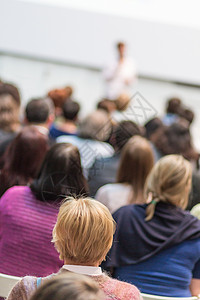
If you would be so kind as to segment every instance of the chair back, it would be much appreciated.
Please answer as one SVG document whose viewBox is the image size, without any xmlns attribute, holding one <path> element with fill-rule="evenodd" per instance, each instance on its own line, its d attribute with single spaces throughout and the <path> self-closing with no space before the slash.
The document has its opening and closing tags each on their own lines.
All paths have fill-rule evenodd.
<svg viewBox="0 0 200 300">
<path fill-rule="evenodd" d="M 13 287 L 21 278 L 20 277 L 10 276 L 12 275 L 7 275 L 0 273 L 0 297 L 7 297 L 9 293 Z"/>
<path fill-rule="evenodd" d="M 169 297 L 154 295 L 149 294 L 141 293 L 143 300 L 198 300 L 198 298 L 196 297 Z"/>
</svg>

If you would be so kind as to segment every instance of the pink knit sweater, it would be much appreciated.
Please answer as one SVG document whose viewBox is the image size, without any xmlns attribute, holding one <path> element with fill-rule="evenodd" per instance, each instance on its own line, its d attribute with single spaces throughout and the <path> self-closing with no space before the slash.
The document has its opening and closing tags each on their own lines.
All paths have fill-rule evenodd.
<svg viewBox="0 0 200 300">
<path fill-rule="evenodd" d="M 93 279 L 98 283 L 100 287 L 104 292 L 106 297 L 105 300 L 142 300 L 139 290 L 134 286 L 130 284 L 113 279 L 110 278 L 106 275 L 104 274 L 96 276 L 92 276 Z M 28 300 L 29 298 L 36 289 L 37 287 L 37 278 L 35 277 L 30 277 L 28 276 L 23 278 L 20 282 L 15 285 L 7 299 L 8 300 Z M 43 282 L 48 279 L 59 274 L 65 275 L 64 274 L 69 271 L 62 269 L 56 274 L 53 274 L 49 276 L 42 279 L 42 283 Z"/>
<path fill-rule="evenodd" d="M 0 273 L 18 276 L 24 276 L 28 275 L 37 276 L 47 276 L 47 275 L 58 271 L 63 264 L 59 259 L 59 256 L 55 249 L 51 241 L 52 237 L 52 231 L 53 227 L 56 222 L 59 207 L 51 203 L 43 202 L 37 199 L 32 192 L 29 187 L 23 186 L 15 186 L 6 191 L 0 200 Z"/>
</svg>

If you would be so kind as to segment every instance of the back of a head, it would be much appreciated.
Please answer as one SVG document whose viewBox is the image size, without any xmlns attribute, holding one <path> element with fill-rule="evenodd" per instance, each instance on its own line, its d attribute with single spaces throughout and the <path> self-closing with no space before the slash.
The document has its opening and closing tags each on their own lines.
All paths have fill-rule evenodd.
<svg viewBox="0 0 200 300">
<path fill-rule="evenodd" d="M 38 173 L 46 153 L 48 149 L 48 144 L 47 137 L 40 133 L 34 126 L 28 126 L 23 128 L 10 144 L 7 149 L 5 153 L 3 158 L 4 162 L 3 168 L 1 174 L 1 184 L 9 187 L 15 185 L 22 185 L 26 184 L 36 177 Z"/>
<path fill-rule="evenodd" d="M 179 116 L 183 118 L 189 122 L 190 125 L 193 121 L 195 115 L 193 111 L 192 110 L 188 108 L 182 107 L 182 108 L 179 113 Z"/>
<path fill-rule="evenodd" d="M 50 112 L 50 108 L 48 104 L 45 99 L 39 98 L 35 99 L 30 100 L 26 106 L 25 111 L 26 118 L 29 123 L 36 124 L 41 124 L 45 123 L 48 119 Z"/>
<path fill-rule="evenodd" d="M 121 121 L 121 122 L 117 124 L 114 128 L 113 133 L 113 140 L 114 138 L 113 144 L 114 142 L 113 146 L 119 151 L 123 148 L 123 146 L 127 143 L 129 139 L 135 135 L 142 135 L 142 133 L 140 127 L 135 123 L 131 121 Z"/>
<path fill-rule="evenodd" d="M 8 94 L 0 94 L 0 129 L 2 129 L 8 132 L 14 132 L 18 128 L 19 122 L 19 106 L 18 104 L 12 96 Z"/>
<path fill-rule="evenodd" d="M 56 276 L 42 284 L 31 297 L 30 300 L 101 300 L 105 299 L 103 291 L 101 291 L 97 283 L 89 277 L 79 274 L 70 272 L 62 276 Z"/>
<path fill-rule="evenodd" d="M 4 82 L 0 82 L 0 96 L 3 95 L 8 95 L 12 96 L 16 103 L 19 108 L 21 102 L 20 95 L 18 88 L 14 85 L 9 83 Z"/>
<path fill-rule="evenodd" d="M 67 87 L 58 89 L 54 89 L 48 92 L 48 98 L 49 96 L 52 100 L 56 108 L 62 108 L 63 105 L 66 99 L 70 97 L 72 95 L 73 91 L 72 87 L 68 86 Z"/>
<path fill-rule="evenodd" d="M 103 99 L 97 103 L 97 109 L 101 109 L 108 113 L 110 113 L 116 110 L 116 106 L 115 101 L 108 99 Z"/>
<path fill-rule="evenodd" d="M 78 196 L 87 194 L 88 190 L 87 183 L 84 177 L 81 165 L 80 156 L 79 151 L 77 147 L 71 144 L 67 143 L 59 143 L 54 145 L 53 145 L 46 155 L 42 165 L 38 176 L 31 186 L 32 191 L 34 192 L 37 198 L 43 201 L 55 201 L 61 198 L 61 199 L 66 198 L 66 196 L 74 195 Z"/>
<path fill-rule="evenodd" d="M 178 98 L 174 98 L 176 97 L 169 99 L 167 103 L 167 105 L 166 112 L 169 113 L 175 114 L 179 114 L 180 109 L 182 104 L 181 100 Z"/>
<path fill-rule="evenodd" d="M 157 118 L 154 118 L 150 120 L 145 124 L 146 134 L 147 139 L 151 140 L 152 135 L 160 128 L 163 127 L 163 123 L 162 123 L 161 119 L 160 119 L 156 117 Z"/>
<path fill-rule="evenodd" d="M 156 204 L 160 201 L 163 202 L 167 202 L 184 209 L 187 205 L 189 193 L 191 186 L 191 182 L 192 170 L 190 162 L 185 159 L 180 155 L 167 155 L 159 160 L 153 168 L 150 173 L 148 177 L 146 182 L 145 191 L 146 197 L 150 197 L 150 203 L 147 208 L 147 216 L 146 221 L 150 220 L 153 216 Z"/>
<path fill-rule="evenodd" d="M 114 229 L 114 221 L 108 209 L 101 203 L 91 198 L 82 198 L 78 199 L 70 198 L 60 206 L 57 222 L 53 231 L 53 241 L 55 244 L 56 248 L 60 254 L 60 259 L 64 260 L 64 262 L 69 264 L 98 265 L 103 261 L 112 244 Z"/>
<path fill-rule="evenodd" d="M 102 110 L 96 110 L 96 111 L 89 115 L 80 122 L 79 133 L 79 137 L 87 139 L 91 139 L 99 141 L 105 141 L 109 138 L 111 130 L 111 122 L 109 117 L 107 113 Z"/>
<path fill-rule="evenodd" d="M 78 115 L 80 109 L 80 105 L 76 102 L 71 100 L 72 99 L 68 99 L 64 102 L 63 109 L 63 115 L 66 120 L 68 120 L 75 121 Z"/>
<path fill-rule="evenodd" d="M 130 97 L 129 95 L 124 93 L 125 94 L 122 94 L 115 100 L 116 108 L 118 111 L 125 111 L 128 107 L 130 103 L 131 98 Z"/>
<path fill-rule="evenodd" d="M 117 182 L 122 183 L 128 183 L 132 185 L 133 191 L 133 199 L 130 201 L 133 203 L 144 202 L 143 195 L 143 191 L 145 182 L 147 177 L 153 166 L 154 162 L 154 158 L 151 146 L 149 142 L 145 138 L 138 136 L 133 136 L 127 143 L 124 147 L 122 151 L 120 163 L 117 176 Z"/>
<path fill-rule="evenodd" d="M 199 156 L 197 152 L 195 150 L 192 144 L 192 140 L 188 124 L 186 121 L 182 120 L 169 126 L 166 126 L 160 129 L 155 139 L 154 140 L 155 145 L 159 151 L 165 155 L 172 154 L 179 154 L 183 155 L 186 159 L 193 160 L 197 160 Z"/>
</svg>

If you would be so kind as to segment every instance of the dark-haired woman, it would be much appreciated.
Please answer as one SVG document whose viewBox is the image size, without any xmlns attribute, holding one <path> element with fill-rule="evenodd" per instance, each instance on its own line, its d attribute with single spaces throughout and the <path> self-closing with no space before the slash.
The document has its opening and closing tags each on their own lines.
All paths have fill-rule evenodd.
<svg viewBox="0 0 200 300">
<path fill-rule="evenodd" d="M 33 179 L 35 179 L 38 174 L 40 168 L 46 153 L 48 149 L 48 142 L 47 137 L 38 131 L 38 129 L 33 126 L 27 126 L 20 131 L 10 144 L 7 149 L 1 160 L 3 166 L 1 170 L 0 177 L 0 196 L 9 188 L 16 185 L 26 185 L 31 183 Z"/>
<path fill-rule="evenodd" d="M 30 186 L 15 186 L 7 190 L 0 200 L 0 273 L 3 273 L 18 276 L 23 276 L 29 274 L 37 276 L 43 276 L 58 271 L 62 264 L 51 242 L 51 235 L 54 224 L 55 224 L 60 203 L 67 195 L 82 195 L 87 194 L 87 185 L 84 177 L 82 171 L 79 152 L 77 148 L 70 144 L 56 144 L 47 153 L 37 178 Z"/>
</svg>

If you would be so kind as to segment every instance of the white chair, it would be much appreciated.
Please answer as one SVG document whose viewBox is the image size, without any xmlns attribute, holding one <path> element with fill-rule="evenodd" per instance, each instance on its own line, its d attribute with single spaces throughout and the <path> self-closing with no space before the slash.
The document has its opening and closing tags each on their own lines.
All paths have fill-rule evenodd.
<svg viewBox="0 0 200 300">
<path fill-rule="evenodd" d="M 0 273 L 0 297 L 7 297 L 9 293 L 13 287 L 13 286 L 22 278 L 18 277 L 7 275 Z"/>
<path fill-rule="evenodd" d="M 169 297 L 161 296 L 153 295 L 149 294 L 141 293 L 143 300 L 198 300 L 198 298 L 196 297 Z"/>
</svg>

